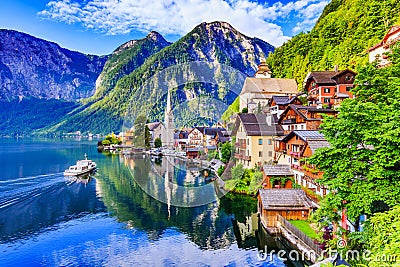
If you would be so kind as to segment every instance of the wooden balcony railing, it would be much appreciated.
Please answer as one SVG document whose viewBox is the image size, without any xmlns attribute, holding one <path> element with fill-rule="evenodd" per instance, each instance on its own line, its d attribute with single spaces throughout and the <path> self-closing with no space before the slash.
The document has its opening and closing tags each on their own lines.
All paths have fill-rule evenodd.
<svg viewBox="0 0 400 267">
<path fill-rule="evenodd" d="M 291 119 L 286 119 L 282 121 L 282 124 L 295 124 L 296 123 L 296 119 L 294 118 L 289 118 Z"/>
<path fill-rule="evenodd" d="M 235 145 L 235 147 L 243 149 L 247 148 L 246 147 L 246 143 L 244 143 L 236 142 Z"/>
</svg>

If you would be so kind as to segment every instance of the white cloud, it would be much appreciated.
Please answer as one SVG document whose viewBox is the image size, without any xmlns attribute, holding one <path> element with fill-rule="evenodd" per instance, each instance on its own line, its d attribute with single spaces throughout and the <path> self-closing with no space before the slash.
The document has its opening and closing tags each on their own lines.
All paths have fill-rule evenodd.
<svg viewBox="0 0 400 267">
<path fill-rule="evenodd" d="M 70 0 L 49 1 L 45 10 L 38 12 L 40 16 L 48 19 L 65 22 L 70 24 L 77 23 L 88 29 L 92 29 L 112 35 L 125 34 L 134 31 L 147 32 L 154 29 L 162 34 L 175 34 L 182 35 L 188 32 L 201 22 L 222 21 L 228 22 L 238 30 L 246 35 L 260 38 L 276 46 L 280 45 L 290 38 L 283 34 L 282 27 L 278 25 L 278 20 L 291 20 L 295 18 L 296 26 L 293 30 L 294 33 L 303 30 L 309 30 L 320 15 L 328 0 L 296 0 L 286 3 L 276 2 L 272 5 L 262 4 L 248 0 L 166 0 L 162 1 L 156 0 L 89 0 L 82 2 Z"/>
</svg>

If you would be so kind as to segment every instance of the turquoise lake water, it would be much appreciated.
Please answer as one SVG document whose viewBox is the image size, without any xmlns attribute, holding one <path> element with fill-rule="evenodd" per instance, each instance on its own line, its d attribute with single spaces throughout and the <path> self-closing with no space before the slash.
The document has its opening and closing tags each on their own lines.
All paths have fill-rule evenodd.
<svg viewBox="0 0 400 267">
<path fill-rule="evenodd" d="M 177 159 L 163 160 L 157 163 L 146 157 L 125 157 L 121 155 L 109 155 L 97 152 L 96 141 L 0 139 L 0 266 L 288 266 L 284 262 L 276 258 L 264 260 L 258 257 L 259 248 L 264 247 L 266 238 L 261 236 L 255 224 L 256 201 L 243 196 L 229 195 L 208 204 L 217 193 L 210 176 L 204 177 L 204 171 Z M 92 177 L 78 180 L 64 177 L 63 171 L 85 155 L 97 162 L 98 170 Z"/>
</svg>

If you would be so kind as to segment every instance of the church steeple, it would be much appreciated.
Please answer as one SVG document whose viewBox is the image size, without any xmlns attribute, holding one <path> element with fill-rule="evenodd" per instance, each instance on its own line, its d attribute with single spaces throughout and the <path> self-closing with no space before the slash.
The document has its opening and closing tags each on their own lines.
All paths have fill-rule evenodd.
<svg viewBox="0 0 400 267">
<path fill-rule="evenodd" d="M 166 116 L 172 114 L 171 103 L 170 89 L 169 91 L 168 89 L 167 99 L 167 103 L 165 111 L 165 118 L 166 120 Z"/>
<path fill-rule="evenodd" d="M 165 113 L 164 121 L 165 131 L 162 135 L 164 137 L 162 141 L 164 145 L 170 148 L 173 148 L 174 144 L 174 119 L 172 111 L 171 98 L 170 90 L 168 90 L 167 98 L 167 102 L 166 106 Z"/>
</svg>

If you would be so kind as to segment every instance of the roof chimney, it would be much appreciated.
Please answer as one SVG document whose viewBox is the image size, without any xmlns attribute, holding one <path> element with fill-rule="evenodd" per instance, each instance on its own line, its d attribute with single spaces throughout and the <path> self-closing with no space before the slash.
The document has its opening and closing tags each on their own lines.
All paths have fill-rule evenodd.
<svg viewBox="0 0 400 267">
<path fill-rule="evenodd" d="M 337 72 L 338 72 L 338 65 L 335 65 L 334 67 L 334 71 Z"/>
</svg>

